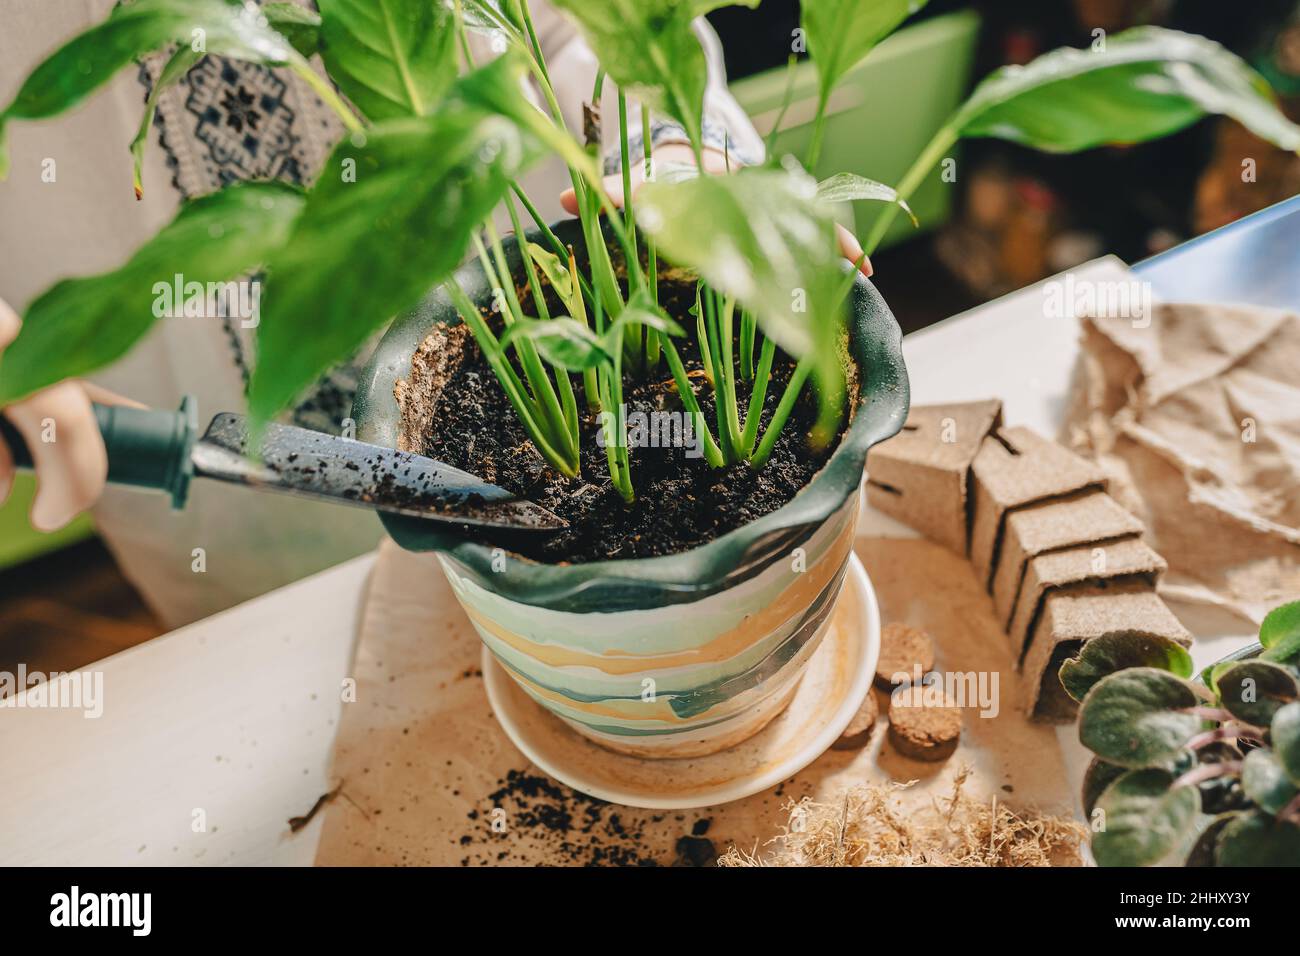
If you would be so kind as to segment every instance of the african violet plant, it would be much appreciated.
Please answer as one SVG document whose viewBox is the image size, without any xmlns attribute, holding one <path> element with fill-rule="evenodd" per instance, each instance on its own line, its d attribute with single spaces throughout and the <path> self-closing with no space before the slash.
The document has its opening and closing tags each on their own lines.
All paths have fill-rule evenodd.
<svg viewBox="0 0 1300 956">
<path fill-rule="evenodd" d="M 1092 852 L 1101 866 L 1137 866 L 1155 863 L 1183 851 L 1188 866 L 1300 865 L 1300 600 L 1273 610 L 1261 624 L 1258 647 L 1219 662 L 1191 681 L 1192 661 L 1185 649 L 1169 640 L 1113 634 L 1087 643 L 1079 655 L 1061 666 L 1060 679 L 1067 692 L 1080 703 L 1079 740 L 1095 754 L 1083 781 L 1083 807 L 1093 822 Z"/>
<path fill-rule="evenodd" d="M 136 190 L 157 93 L 209 54 L 291 69 L 311 85 L 348 128 L 311 189 L 304 192 L 278 183 L 240 183 L 186 203 L 175 218 L 115 272 L 60 282 L 32 303 L 0 374 L 0 405 L 67 377 L 89 373 L 123 355 L 151 326 L 154 283 L 180 273 L 204 287 L 256 273 L 266 276 L 249 404 L 256 419 L 273 417 L 333 364 L 349 356 L 377 329 L 443 282 L 537 449 L 560 474 L 577 477 L 581 439 L 578 382 L 588 411 L 600 411 L 610 479 L 626 501 L 635 495 L 621 409 L 624 378 L 669 368 L 685 411 L 694 418 L 709 465 L 764 465 L 806 382 L 815 384 L 820 410 L 811 438 L 826 443 L 844 416 L 845 377 L 839 347 L 852 273 L 840 260 L 831 207 L 836 201 L 871 200 L 888 203 L 863 245 L 870 253 L 900 207 L 962 136 L 995 136 L 1047 150 L 1068 151 L 1165 135 L 1211 113 L 1228 114 L 1275 144 L 1300 149 L 1300 130 L 1277 112 L 1265 82 L 1233 54 L 1203 38 L 1152 28 L 1135 29 L 1081 50 L 1062 50 L 991 74 L 943 127 L 896 189 L 846 172 L 818 184 L 807 171 L 819 156 L 830 95 L 837 83 L 925 0 L 803 0 L 801 26 L 818 80 L 818 108 L 806 162 L 770 153 L 765 165 L 702 178 L 687 169 L 659 170 L 629 149 L 627 96 L 680 124 L 700 160 L 707 64 L 690 22 L 721 4 L 714 0 L 554 0 L 575 21 L 616 87 L 625 203 L 617 210 L 597 174 L 593 145 L 566 131 L 526 0 L 317 0 L 318 14 L 293 4 L 187 0 L 132 0 L 40 63 L 0 115 L 0 124 L 51 117 L 78 104 L 132 60 L 157 50 L 171 49 L 132 144 Z M 584 271 L 539 215 L 518 177 L 549 150 L 569 166 L 588 254 Z M 518 295 L 492 214 L 502 203 L 517 235 L 523 207 L 546 242 L 526 248 L 526 296 Z M 660 268 L 664 259 L 700 278 L 692 323 L 660 307 Z M 476 256 L 499 295 L 499 322 L 486 319 L 450 277 L 468 253 Z M 692 333 L 715 399 L 716 422 L 708 429 L 676 343 Z M 771 421 L 759 422 L 778 347 L 796 363 Z M 504 53 L 486 64 L 474 64 L 467 32 L 488 30 Z M 648 183 L 632 196 L 630 174 L 643 161 Z M 520 94 L 525 77 L 541 92 L 541 110 Z M 318 52 L 332 84 L 307 62 Z M 742 415 L 736 382 L 751 384 Z M 543 285 L 564 304 L 552 314 Z"/>
</svg>

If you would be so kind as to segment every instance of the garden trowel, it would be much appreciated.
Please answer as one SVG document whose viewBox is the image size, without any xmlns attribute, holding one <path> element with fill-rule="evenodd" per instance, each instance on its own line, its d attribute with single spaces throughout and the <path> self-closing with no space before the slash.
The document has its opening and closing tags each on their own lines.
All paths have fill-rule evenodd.
<svg viewBox="0 0 1300 956">
<path fill-rule="evenodd" d="M 249 454 L 249 426 L 243 415 L 218 413 L 200 437 L 194 401 L 188 396 L 176 412 L 95 404 L 94 411 L 109 456 L 108 481 L 170 493 L 174 508 L 184 507 L 192 477 L 210 478 L 255 488 L 367 508 L 450 524 L 519 531 L 551 531 L 565 528 L 567 523 L 546 509 L 464 471 L 426 457 L 293 426 L 266 423 L 260 442 L 260 454 Z M 18 466 L 31 467 L 32 458 L 22 438 L 8 421 L 0 417 L 0 433 Z"/>
</svg>

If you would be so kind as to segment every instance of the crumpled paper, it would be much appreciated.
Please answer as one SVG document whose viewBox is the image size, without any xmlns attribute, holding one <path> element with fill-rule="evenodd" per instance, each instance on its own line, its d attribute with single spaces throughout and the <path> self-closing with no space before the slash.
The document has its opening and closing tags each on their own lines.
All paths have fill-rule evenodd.
<svg viewBox="0 0 1300 956">
<path fill-rule="evenodd" d="M 1082 320 L 1082 352 L 1064 438 L 1072 447 L 1095 456 L 1111 477 L 1111 493 L 1146 523 L 1152 544 L 1170 564 L 1160 591 L 1169 599 L 1219 607 L 1256 624 L 1269 609 L 1300 594 L 1300 314 L 1257 307 L 1163 303 L 1150 310 L 1150 321 L 1093 316 Z"/>
</svg>

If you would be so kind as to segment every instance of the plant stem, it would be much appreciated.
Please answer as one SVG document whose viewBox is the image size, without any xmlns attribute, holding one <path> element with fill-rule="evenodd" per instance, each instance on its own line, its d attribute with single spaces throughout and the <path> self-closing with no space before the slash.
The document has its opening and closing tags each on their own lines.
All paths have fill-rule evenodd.
<svg viewBox="0 0 1300 956">
<path fill-rule="evenodd" d="M 806 157 L 805 166 L 811 174 L 816 175 L 816 165 L 819 159 L 824 135 L 826 112 L 830 92 L 829 88 L 819 89 L 818 102 L 811 139 Z"/>
<path fill-rule="evenodd" d="M 959 137 L 957 129 L 951 120 L 935 134 L 895 189 L 899 198 L 906 201 L 924 181 L 931 170 L 955 144 Z M 897 204 L 889 203 L 882 211 L 874 223 L 864 243 L 864 252 L 869 255 L 874 252 L 891 225 L 899 209 Z"/>
<path fill-rule="evenodd" d="M 331 83 L 320 76 L 305 59 L 295 55 L 291 60 L 291 70 L 306 82 L 313 90 L 340 118 L 346 128 L 352 133 L 364 133 L 364 125 L 360 120 L 336 93 Z"/>
<path fill-rule="evenodd" d="M 775 351 L 775 342 L 771 339 L 765 337 L 761 351 L 758 370 L 754 378 L 754 383 L 746 413 L 744 429 L 741 438 L 741 454 L 746 457 L 752 454 L 761 420 L 761 415 L 770 378 L 770 373 Z"/>
<path fill-rule="evenodd" d="M 649 109 L 646 103 L 641 103 L 642 144 L 643 148 L 643 181 L 649 181 L 652 176 L 651 122 Z M 657 275 L 657 251 L 654 239 L 648 235 L 645 238 L 648 259 L 647 274 L 653 302 L 658 307 L 659 299 Z M 657 368 L 660 352 L 660 337 L 657 330 L 647 329 L 646 356 L 648 368 Z"/>
<path fill-rule="evenodd" d="M 639 256 L 636 240 L 634 207 L 631 183 L 631 165 L 626 98 L 624 91 L 620 86 L 617 95 L 619 126 L 619 139 L 623 196 L 623 208 L 624 226 L 629 238 L 630 255 L 639 268 Z M 630 340 L 631 353 L 640 362 L 641 355 L 642 326 L 638 325 L 624 331 L 624 337 Z M 632 266 L 629 262 L 628 269 L 629 277 L 632 272 Z M 611 219 L 615 214 L 611 211 Z"/>
<path fill-rule="evenodd" d="M 564 245 L 541 216 L 537 208 L 524 191 L 521 185 L 513 181 L 511 185 L 512 190 L 551 247 L 553 252 L 563 260 L 570 254 L 570 250 Z M 594 293 L 590 284 L 581 272 L 576 272 L 575 279 L 588 299 L 594 302 Z"/>
<path fill-rule="evenodd" d="M 723 383 L 722 402 L 725 406 L 727 441 L 734 451 L 734 458 L 738 461 L 743 455 L 735 385 L 735 368 L 733 362 L 733 319 L 736 302 L 728 296 L 723 303 L 720 316 L 718 337 L 720 341 L 722 353 L 719 362 Z"/>
<path fill-rule="evenodd" d="M 503 200 L 515 232 L 517 248 L 524 266 L 530 292 L 539 318 L 546 320 L 551 318 L 543 290 L 532 259 L 524 245 L 525 241 L 519 215 L 508 192 Z M 577 409 L 571 381 L 567 370 L 556 367 L 555 374 L 563 413 L 571 443 L 576 455 L 580 444 Z"/>
<path fill-rule="evenodd" d="M 570 432 L 557 394 L 532 342 L 522 337 L 515 340 L 514 345 L 533 395 L 538 400 L 550 426 L 549 434 L 553 442 L 559 446 L 574 470 L 578 467 L 578 448 Z M 497 287 L 502 289 L 514 316 L 523 316 L 500 237 L 490 219 L 485 222 L 497 266 Z"/>
<path fill-rule="evenodd" d="M 718 429 L 718 441 L 726 463 L 731 464 L 737 461 L 739 456 L 735 445 L 732 441 L 726 405 L 726 373 L 721 363 L 721 345 L 718 329 L 718 320 L 715 295 L 711 288 L 705 287 L 703 291 L 703 302 L 706 319 L 705 325 L 713 367 L 714 395 L 715 399 L 715 416 Z"/>
<path fill-rule="evenodd" d="M 697 343 L 706 379 L 711 387 L 716 390 L 716 384 L 714 380 L 713 367 L 706 322 L 705 312 L 701 296 L 702 282 L 697 282 L 695 307 L 696 317 L 696 331 Z"/>
<path fill-rule="evenodd" d="M 684 408 L 691 415 L 695 428 L 703 434 L 704 448 L 704 456 L 711 467 L 718 468 L 723 466 L 724 462 L 721 451 L 708 430 L 696 396 L 672 338 L 665 335 L 662 341 L 664 354 L 666 358 Z"/>
<path fill-rule="evenodd" d="M 754 357 L 753 352 L 755 340 L 756 322 L 753 312 L 747 309 L 742 309 L 741 318 L 739 347 L 740 351 L 740 378 L 747 381 L 754 379 Z"/>
<path fill-rule="evenodd" d="M 776 140 L 793 97 L 795 70 L 797 62 L 797 54 L 791 53 L 787 61 L 786 82 L 781 107 L 765 142 L 765 156 L 770 159 L 775 145 Z"/>
<path fill-rule="evenodd" d="M 1240 775 L 1244 764 L 1240 761 L 1224 761 L 1220 762 L 1199 764 L 1175 779 L 1170 788 L 1173 789 L 1182 786 L 1196 785 L 1209 780 L 1224 776 L 1231 776 Z"/>
<path fill-rule="evenodd" d="M 587 407 L 593 410 L 599 409 L 601 400 L 596 369 L 585 369 L 583 373 L 584 389 Z M 578 314 L 573 317 L 585 326 L 589 326 L 582 295 L 574 297 L 575 310 Z M 572 248 L 567 249 L 567 259 L 569 272 L 575 283 L 579 276 L 575 258 Z"/>
<path fill-rule="evenodd" d="M 813 363 L 810 357 L 806 356 L 800 360 L 791 376 L 776 410 L 755 452 L 749 459 L 751 466 L 757 470 L 765 466 L 811 370 Z"/>
<path fill-rule="evenodd" d="M 577 470 L 553 447 L 534 413 L 534 407 L 524 394 L 523 386 L 501 350 L 494 336 L 459 283 L 453 279 L 446 284 L 455 305 L 474 336 L 530 439 L 547 461 L 568 478 L 577 477 Z"/>
</svg>

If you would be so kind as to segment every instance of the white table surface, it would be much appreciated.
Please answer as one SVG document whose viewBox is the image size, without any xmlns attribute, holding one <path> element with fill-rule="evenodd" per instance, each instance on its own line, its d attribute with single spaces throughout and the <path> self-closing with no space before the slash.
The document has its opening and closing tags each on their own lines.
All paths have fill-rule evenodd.
<svg viewBox="0 0 1300 956">
<path fill-rule="evenodd" d="M 291 837 L 287 818 L 305 813 L 328 787 L 330 752 L 342 705 L 340 689 L 349 671 L 368 576 L 375 560 L 369 554 L 92 665 L 104 675 L 105 714 L 96 721 L 68 709 L 0 709 L 0 774 L 0 864 L 311 864 L 322 817 Z M 1078 347 L 1075 321 L 1045 316 L 1042 287 L 1036 285 L 906 337 L 904 347 L 915 404 L 1002 397 L 1007 421 L 1055 435 L 1064 412 Z M 1109 257 L 1072 271 L 1076 278 L 1124 279 L 1129 273 L 1120 261 Z M 865 514 L 860 534 L 910 536 L 912 531 L 880 514 Z M 1060 737 L 1073 776 L 1081 773 L 1083 756 L 1066 727 Z M 205 817 L 206 829 L 196 833 L 199 816 Z"/>
</svg>

